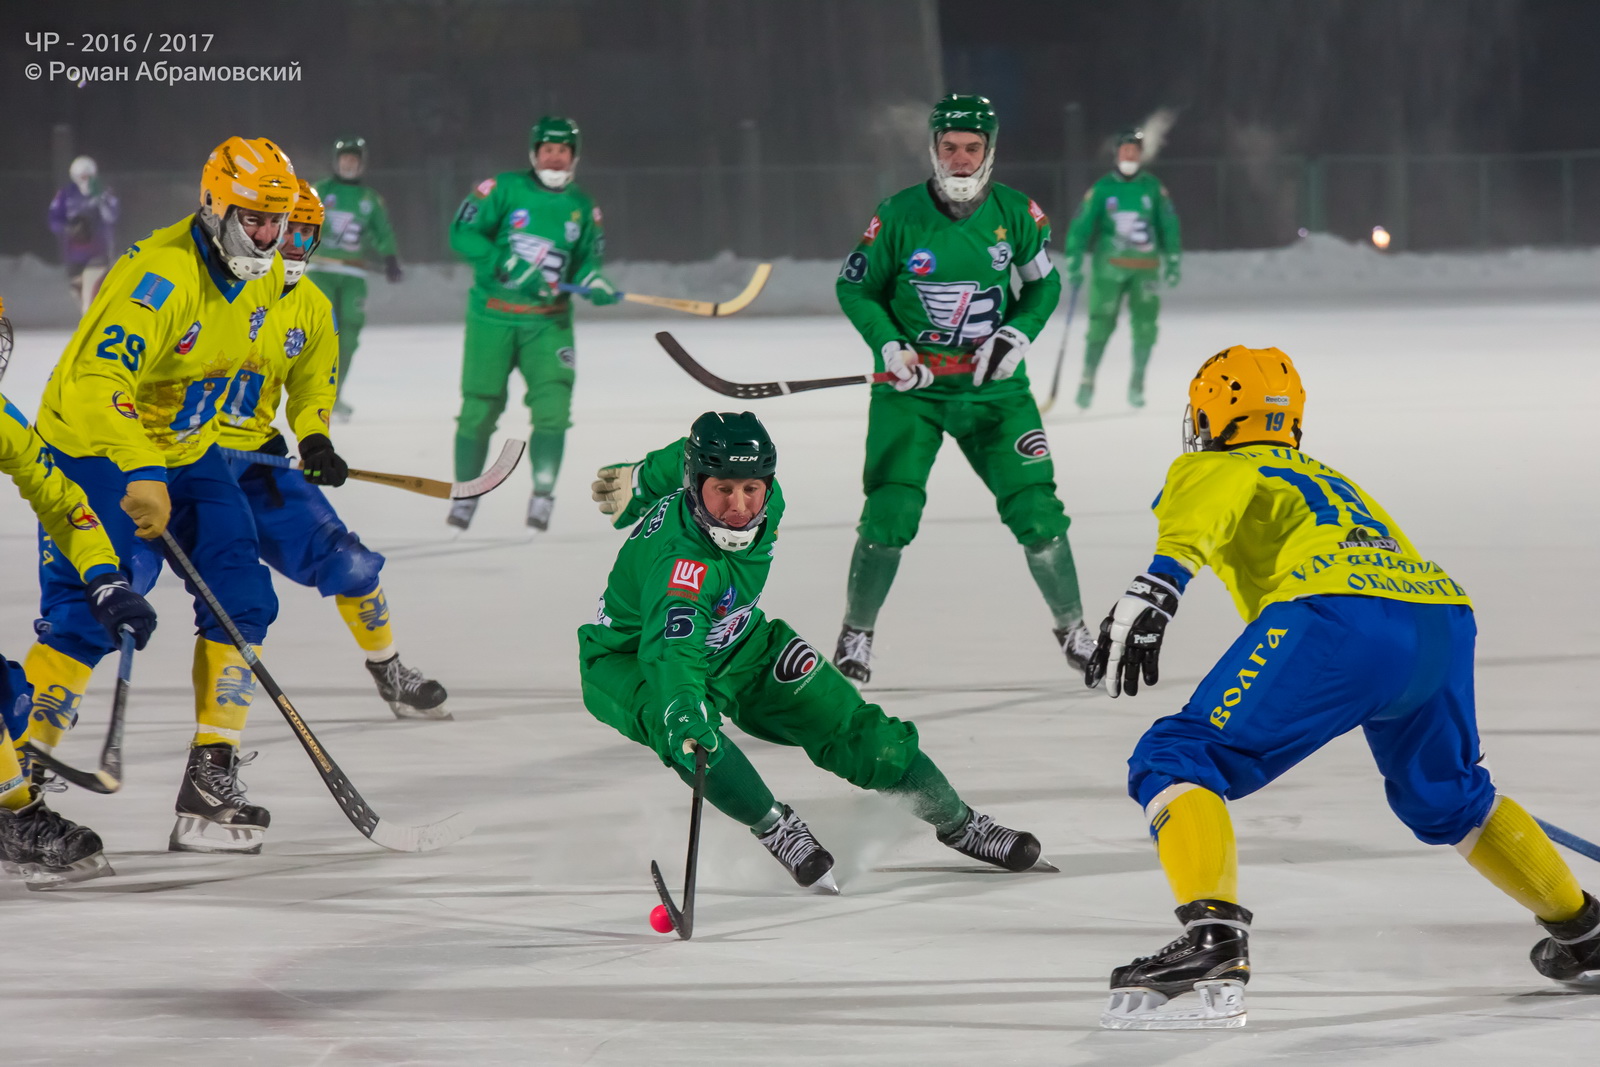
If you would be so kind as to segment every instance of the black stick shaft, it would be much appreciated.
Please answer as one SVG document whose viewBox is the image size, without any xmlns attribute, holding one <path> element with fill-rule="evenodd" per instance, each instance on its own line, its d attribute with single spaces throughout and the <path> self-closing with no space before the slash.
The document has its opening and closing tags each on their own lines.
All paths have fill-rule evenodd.
<svg viewBox="0 0 1600 1067">
<path fill-rule="evenodd" d="M 1081 284 L 1072 286 L 1064 327 L 1063 337 L 1058 353 L 1058 357 L 1054 371 L 1049 396 L 1049 403 L 1053 405 L 1058 393 L 1070 335 L 1070 331 L 1081 286 Z"/>
<path fill-rule="evenodd" d="M 131 677 L 135 648 L 135 636 L 131 629 L 125 627 L 120 631 L 121 643 L 118 670 L 110 719 L 107 735 L 100 758 L 100 770 L 120 782 L 123 774 L 122 759 L 122 747 L 126 710 L 131 687 Z"/>
<path fill-rule="evenodd" d="M 698 850 L 701 828 L 707 766 L 707 758 L 705 748 L 696 745 L 695 771 L 685 875 L 684 904 L 683 908 L 684 928 L 683 937 L 687 939 L 692 936 L 694 919 Z"/>
</svg>

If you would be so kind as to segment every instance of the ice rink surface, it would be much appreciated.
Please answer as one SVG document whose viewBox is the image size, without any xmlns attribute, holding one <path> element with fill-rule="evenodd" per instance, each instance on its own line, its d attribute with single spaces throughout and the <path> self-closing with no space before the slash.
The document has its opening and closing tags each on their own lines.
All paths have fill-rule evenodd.
<svg viewBox="0 0 1600 1067">
<path fill-rule="evenodd" d="M 879 623 L 874 699 L 920 725 L 924 746 L 977 808 L 1040 836 L 1060 875 L 978 871 L 903 812 L 810 766 L 802 754 L 741 738 L 757 765 L 838 857 L 841 897 L 801 893 L 745 831 L 707 808 L 696 939 L 686 944 L 649 930 L 651 857 L 680 880 L 689 792 L 650 756 L 590 718 L 578 699 L 574 628 L 591 617 L 619 541 L 587 500 L 593 469 L 674 440 L 702 410 L 733 406 L 692 383 L 650 341 L 667 327 L 723 377 L 753 381 L 859 371 L 866 353 L 842 318 L 614 321 L 593 314 L 580 323 L 577 405 L 551 533 L 535 541 L 522 526 L 527 469 L 485 502 L 470 533 L 455 538 L 438 501 L 354 482 L 332 494 L 350 525 L 390 559 L 384 576 L 404 657 L 449 686 L 455 723 L 397 723 L 380 701 L 332 604 L 279 581 L 282 609 L 264 659 L 370 803 L 398 822 L 468 811 L 478 831 L 441 854 L 389 855 L 349 827 L 271 704 L 259 699 L 243 747 L 262 753 L 243 776 L 274 819 L 264 854 L 226 859 L 164 851 L 191 721 L 189 601 L 171 575 L 155 591 L 162 629 L 135 667 L 125 791 L 109 798 L 71 791 L 51 803 L 100 831 L 118 875 L 47 895 L 0 881 L 9 955 L 3 1046 L 7 1063 L 452 1064 L 1478 1064 L 1586 1062 L 1600 1041 L 1600 1001 L 1546 983 L 1526 962 L 1538 929 L 1448 848 L 1421 846 L 1391 815 L 1359 734 L 1338 740 L 1274 786 L 1232 806 L 1240 840 L 1242 901 L 1257 913 L 1247 1029 L 1146 1035 L 1098 1029 L 1109 969 L 1174 937 L 1173 903 L 1125 785 L 1125 756 L 1150 720 L 1175 710 L 1242 625 L 1214 578 L 1196 580 L 1168 637 L 1160 686 L 1114 703 L 1069 676 L 1022 558 L 977 479 L 949 446 L 935 469 L 926 518 Z M 1124 406 L 1127 326 L 1114 338 L 1094 410 L 1056 409 L 1047 422 L 1090 617 L 1097 619 L 1149 556 L 1155 528 L 1147 508 L 1177 450 L 1186 382 L 1203 357 L 1231 343 L 1280 346 L 1297 360 L 1308 390 L 1306 451 L 1359 481 L 1473 594 L 1478 608 L 1480 725 L 1498 785 L 1548 820 L 1594 838 L 1600 629 L 1594 574 L 1600 303 L 1168 312 L 1142 413 Z M 789 511 L 763 607 L 832 652 L 859 505 L 866 390 L 843 389 L 757 403 L 777 442 Z M 457 326 L 368 329 L 349 388 L 357 418 L 335 437 L 352 466 L 449 477 L 461 330 Z M 33 523 L 16 498 L 0 512 L 6 555 L 1 647 L 14 658 L 26 649 L 36 605 Z M 4 391 L 30 415 L 65 334 L 23 331 Z M 62 756 L 89 765 L 99 749 L 113 671 L 103 665 Z M 1059 317 L 1040 340 L 1032 372 L 1042 390 L 1059 339 Z M 513 400 L 501 433 L 522 437 L 527 413 Z M 1569 857 L 1592 889 L 1600 867 Z"/>
</svg>

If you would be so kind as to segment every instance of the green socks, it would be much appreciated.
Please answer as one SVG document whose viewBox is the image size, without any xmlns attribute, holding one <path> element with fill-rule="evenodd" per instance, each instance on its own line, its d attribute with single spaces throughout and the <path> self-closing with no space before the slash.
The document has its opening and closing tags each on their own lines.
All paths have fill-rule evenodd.
<svg viewBox="0 0 1600 1067">
<path fill-rule="evenodd" d="M 533 479 L 534 493 L 544 495 L 552 494 L 564 452 L 565 430 L 550 431 L 534 430 L 529 441 L 528 453 Z"/>
<path fill-rule="evenodd" d="M 1135 346 L 1132 350 L 1132 371 L 1130 381 L 1130 392 L 1143 395 L 1146 368 L 1152 353 L 1152 346 L 1145 347 Z"/>
<path fill-rule="evenodd" d="M 899 565 L 902 549 L 858 539 L 852 557 L 847 586 L 847 604 L 844 624 L 856 629 L 869 631 L 874 628 L 878 614 L 888 594 Z"/>
<path fill-rule="evenodd" d="M 708 767 L 706 775 L 705 799 L 720 811 L 743 825 L 754 827 L 766 820 L 776 803 L 773 795 L 743 752 L 727 736 L 721 736 L 719 743 L 723 750 L 716 766 Z M 694 774 L 674 762 L 673 768 L 684 782 L 692 787 Z"/>
<path fill-rule="evenodd" d="M 1053 539 L 1024 549 L 1029 569 L 1054 619 L 1056 629 L 1067 629 L 1082 621 L 1083 614 L 1078 580 L 1074 561 L 1067 535 L 1063 534 Z"/>
<path fill-rule="evenodd" d="M 940 835 L 947 836 L 959 829 L 966 821 L 969 809 L 939 769 L 926 754 L 919 752 L 899 782 L 879 791 L 887 795 L 903 798 L 908 801 L 914 816 L 932 825 Z"/>
</svg>

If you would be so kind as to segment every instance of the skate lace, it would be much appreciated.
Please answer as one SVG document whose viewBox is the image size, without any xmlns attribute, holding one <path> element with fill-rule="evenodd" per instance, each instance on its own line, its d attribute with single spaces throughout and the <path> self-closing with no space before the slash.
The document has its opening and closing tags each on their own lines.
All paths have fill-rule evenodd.
<svg viewBox="0 0 1600 1067">
<path fill-rule="evenodd" d="M 763 844 L 782 862 L 791 869 L 795 867 L 812 852 L 820 848 L 820 844 L 803 821 L 791 813 L 783 818 L 771 832 L 761 838 Z"/>
<path fill-rule="evenodd" d="M 34 784 L 40 792 L 61 793 L 67 791 L 68 787 L 66 782 L 61 779 L 54 771 L 44 771 L 42 775 L 34 779 Z"/>
<path fill-rule="evenodd" d="M 952 847 L 970 854 L 975 854 L 987 859 L 1002 860 L 1009 855 L 1019 836 L 1018 832 L 996 823 L 987 815 L 974 813 L 960 838 L 952 843 Z"/>
<path fill-rule="evenodd" d="M 1097 641 L 1084 624 L 1080 623 L 1069 630 L 1063 635 L 1062 642 L 1065 650 L 1076 656 L 1086 659 L 1094 653 L 1097 645 Z"/>
<path fill-rule="evenodd" d="M 238 779 L 239 770 L 256 759 L 259 752 L 254 751 L 243 755 L 236 755 L 231 766 L 219 766 L 208 761 L 200 764 L 200 775 L 207 790 L 225 804 L 231 806 L 243 806 L 248 787 Z"/>
<path fill-rule="evenodd" d="M 840 658 L 846 661 L 857 662 L 865 664 L 870 659 L 872 637 L 869 631 L 849 631 L 841 635 L 840 642 Z"/>
<path fill-rule="evenodd" d="M 396 654 L 393 660 L 384 667 L 384 682 L 398 693 L 415 694 L 419 692 L 426 679 L 420 670 L 405 666 Z"/>
</svg>

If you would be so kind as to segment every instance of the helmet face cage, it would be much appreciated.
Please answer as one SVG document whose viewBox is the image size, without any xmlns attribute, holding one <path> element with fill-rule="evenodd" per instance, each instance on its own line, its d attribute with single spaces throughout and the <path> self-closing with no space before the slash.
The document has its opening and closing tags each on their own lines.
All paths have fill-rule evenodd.
<svg viewBox="0 0 1600 1067">
<path fill-rule="evenodd" d="M 965 203 L 975 200 L 988 186 L 995 158 L 999 123 L 989 99 L 980 96 L 953 94 L 939 101 L 929 119 L 930 132 L 929 151 L 935 183 L 944 196 L 952 202 Z M 953 131 L 976 133 L 984 138 L 984 159 L 972 176 L 953 176 L 939 157 L 939 142 L 943 135 Z"/>
<path fill-rule="evenodd" d="M 10 360 L 14 342 L 13 330 L 9 319 L 0 313 L 0 379 L 3 379 Z"/>
<path fill-rule="evenodd" d="M 684 485 L 691 507 L 692 517 L 719 549 L 731 552 L 742 551 L 755 542 L 764 523 L 767 503 L 744 526 L 735 528 L 713 517 L 706 506 L 703 491 L 704 482 L 710 478 L 759 479 L 766 485 L 769 499 L 776 467 L 776 449 L 759 420 L 749 412 L 738 414 L 709 412 L 697 419 L 684 446 Z"/>
<path fill-rule="evenodd" d="M 240 281 L 249 281 L 264 277 L 270 272 L 274 256 L 278 253 L 286 236 L 288 217 L 287 213 L 264 213 L 230 204 L 220 218 L 208 202 L 202 206 L 200 214 L 202 226 L 211 236 L 214 244 L 222 254 L 229 271 Z M 239 214 L 247 210 L 253 213 L 276 214 L 281 219 L 277 237 L 270 247 L 263 249 L 244 230 Z"/>
</svg>

